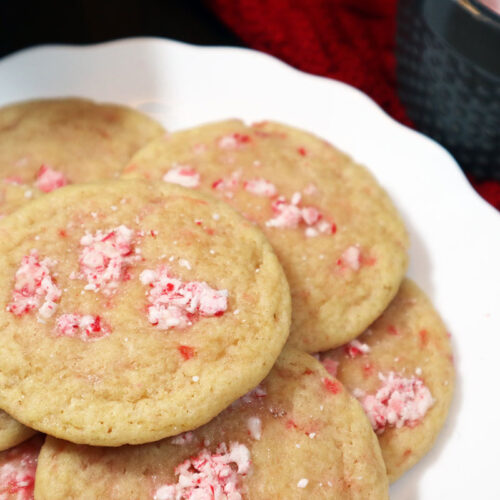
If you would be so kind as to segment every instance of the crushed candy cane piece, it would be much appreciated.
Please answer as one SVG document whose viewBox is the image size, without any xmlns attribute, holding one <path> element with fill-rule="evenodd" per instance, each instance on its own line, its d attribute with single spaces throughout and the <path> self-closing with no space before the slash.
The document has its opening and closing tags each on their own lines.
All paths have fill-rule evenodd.
<svg viewBox="0 0 500 500">
<path fill-rule="evenodd" d="M 309 183 L 303 190 L 303 192 L 305 195 L 312 196 L 316 195 L 319 192 L 317 187 L 315 184 L 311 183 Z"/>
<path fill-rule="evenodd" d="M 346 353 L 349 357 L 354 358 L 361 356 L 364 354 L 368 354 L 371 350 L 370 346 L 357 340 L 353 340 L 346 345 L 345 345 L 344 349 Z"/>
<path fill-rule="evenodd" d="M 259 385 L 253 389 L 240 398 L 239 402 L 240 401 L 244 403 L 250 403 L 255 400 L 266 397 L 267 393 L 266 389 L 263 386 Z"/>
<path fill-rule="evenodd" d="M 54 314 L 57 308 L 57 303 L 61 297 L 62 293 L 55 283 L 51 275 L 50 269 L 57 263 L 51 259 L 45 257 L 41 262 L 37 250 L 32 250 L 29 255 L 23 257 L 20 266 L 16 272 L 15 277 L 14 289 L 12 293 L 12 301 L 7 305 L 7 310 L 16 316 L 20 316 L 37 308 L 39 317 L 44 318 L 49 318 Z"/>
<path fill-rule="evenodd" d="M 327 221 L 319 210 L 312 206 L 300 207 L 301 197 L 300 193 L 296 192 L 292 197 L 289 204 L 284 196 L 280 196 L 272 202 L 271 207 L 275 215 L 274 217 L 266 222 L 266 227 L 287 228 L 297 228 L 301 224 L 306 225 L 305 234 L 309 238 L 317 236 L 321 234 L 334 234 L 336 231 L 336 224 Z"/>
<path fill-rule="evenodd" d="M 4 183 L 12 185 L 21 185 L 25 182 L 23 180 L 20 176 L 12 175 L 14 176 L 9 176 L 4 178 L 3 181 Z"/>
<path fill-rule="evenodd" d="M 262 178 L 256 178 L 245 182 L 244 185 L 245 190 L 249 192 L 258 196 L 268 197 L 272 197 L 277 194 L 277 190 L 274 184 Z"/>
<path fill-rule="evenodd" d="M 204 448 L 197 456 L 188 459 L 175 468 L 175 474 L 178 478 L 177 484 L 166 484 L 157 489 L 154 496 L 154 500 L 182 500 L 186 499 L 199 500 L 239 500 L 243 498 L 240 492 L 240 478 L 246 476 L 250 469 L 250 452 L 246 446 L 232 441 L 228 448 L 225 443 L 221 443 L 213 454 Z"/>
<path fill-rule="evenodd" d="M 434 400 L 429 390 L 424 384 L 422 380 L 414 377 L 405 378 L 391 371 L 386 377 L 380 373 L 379 377 L 383 383 L 382 387 L 373 395 L 364 395 L 359 399 L 375 431 L 379 434 L 383 433 L 387 426 L 392 426 L 399 428 L 405 425 L 414 425 L 423 418 L 430 407 L 434 404 Z"/>
<path fill-rule="evenodd" d="M 64 174 L 55 170 L 48 166 L 42 165 L 39 170 L 37 176 L 35 183 L 36 187 L 42 191 L 48 193 L 54 190 L 64 186 L 68 184 L 68 181 Z"/>
<path fill-rule="evenodd" d="M 114 293 L 126 276 L 126 271 L 130 265 L 141 258 L 137 255 L 133 256 L 133 231 L 124 225 L 105 232 L 99 230 L 93 235 L 88 232 L 81 238 L 80 243 L 83 247 L 80 256 L 80 274 L 75 276 L 88 281 L 85 290 L 100 291 L 108 295 Z"/>
<path fill-rule="evenodd" d="M 249 135 L 237 133 L 228 134 L 223 136 L 218 139 L 217 144 L 219 148 L 224 149 L 235 149 L 251 142 L 251 138 Z"/>
<path fill-rule="evenodd" d="M 172 276 L 166 266 L 160 266 L 156 271 L 146 270 L 141 273 L 140 280 L 145 285 L 149 285 L 148 300 L 151 305 L 148 308 L 148 319 L 152 325 L 156 326 L 160 329 L 165 330 L 173 327 L 184 328 L 191 324 L 196 314 L 204 317 L 221 316 L 227 309 L 227 303 L 228 291 L 212 289 L 206 282 L 183 282 L 179 279 Z"/>
<path fill-rule="evenodd" d="M 228 194 L 233 195 L 232 191 L 236 190 L 239 186 L 241 179 L 242 172 L 239 170 L 233 172 L 227 177 L 220 178 L 213 182 L 211 188 L 217 190 L 226 192 L 226 196 Z"/>
<path fill-rule="evenodd" d="M 298 481 L 297 486 L 299 488 L 306 488 L 309 482 L 309 480 L 305 478 L 303 478 Z"/>
<path fill-rule="evenodd" d="M 352 245 L 345 250 L 342 254 L 341 258 L 341 262 L 354 271 L 358 271 L 360 267 L 361 263 L 361 253 L 359 247 L 355 245 Z"/>
<path fill-rule="evenodd" d="M 2 453 L 0 459 L 0 500 L 14 499 L 19 500 L 33 500 L 34 496 L 34 485 L 37 462 L 39 453 L 43 440 L 38 437 L 36 437 Z"/>
<path fill-rule="evenodd" d="M 249 417 L 247 421 L 247 426 L 251 437 L 255 440 L 259 440 L 261 439 L 262 431 L 262 422 L 260 418 L 258 417 Z"/>
<path fill-rule="evenodd" d="M 174 164 L 174 168 L 170 169 L 163 177 L 163 181 L 180 185 L 187 188 L 194 188 L 200 186 L 200 174 L 194 169 L 188 166 Z"/>
<path fill-rule="evenodd" d="M 56 319 L 56 331 L 60 336 L 75 337 L 85 341 L 90 341 L 97 340 L 109 335 L 111 330 L 109 326 L 103 322 L 100 316 L 73 314 L 63 314 Z"/>
<path fill-rule="evenodd" d="M 340 363 L 329 358 L 324 358 L 326 359 L 321 360 L 321 362 L 326 370 L 331 376 L 336 377 L 337 375 L 338 368 L 339 364 Z"/>
<path fill-rule="evenodd" d="M 192 431 L 188 431 L 180 434 L 172 438 L 170 442 L 175 445 L 179 445 L 179 446 L 193 443 L 195 439 L 195 435 Z"/>
</svg>

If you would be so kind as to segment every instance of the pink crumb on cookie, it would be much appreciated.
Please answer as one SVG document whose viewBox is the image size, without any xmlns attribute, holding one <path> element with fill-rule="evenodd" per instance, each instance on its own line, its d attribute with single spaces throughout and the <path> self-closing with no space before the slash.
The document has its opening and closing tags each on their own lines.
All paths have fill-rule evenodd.
<svg viewBox="0 0 500 500">
<path fill-rule="evenodd" d="M 140 280 L 145 285 L 149 285 L 148 300 L 150 304 L 148 308 L 148 319 L 152 325 L 156 326 L 160 329 L 165 330 L 173 327 L 184 328 L 191 325 L 197 315 L 205 317 L 221 316 L 227 309 L 227 303 L 228 291 L 211 288 L 206 282 L 184 282 L 172 276 L 166 266 L 160 266 L 156 271 L 146 270 L 141 273 Z"/>
<path fill-rule="evenodd" d="M 189 432 L 185 432 L 173 437 L 170 442 L 175 445 L 180 446 L 193 443 L 195 440 L 195 434 L 191 431 L 187 431 Z"/>
<path fill-rule="evenodd" d="M 154 495 L 154 500 L 241 500 L 240 484 L 241 478 L 247 475 L 251 467 L 250 453 L 246 445 L 234 442 L 230 442 L 229 449 L 225 443 L 220 444 L 214 454 L 205 449 L 200 452 L 196 457 L 189 458 L 175 468 L 175 475 L 179 477 L 176 484 L 166 484 L 157 489 Z"/>
<path fill-rule="evenodd" d="M 347 355 L 351 358 L 355 358 L 363 355 L 364 354 L 368 354 L 371 350 L 370 346 L 357 340 L 354 340 L 345 345 L 344 350 Z"/>
<path fill-rule="evenodd" d="M 249 192 L 258 196 L 268 197 L 272 197 L 277 194 L 277 190 L 274 184 L 270 182 L 263 178 L 257 178 L 244 182 L 244 189 Z"/>
<path fill-rule="evenodd" d="M 39 452 L 43 442 L 43 438 L 37 436 L 9 450 L 0 453 L 0 500 L 33 500 L 34 496 L 34 486 L 36 469 Z"/>
<path fill-rule="evenodd" d="M 235 149 L 245 145 L 251 142 L 251 137 L 246 134 L 235 133 L 231 133 L 233 134 L 228 134 L 221 137 L 217 140 L 217 146 L 221 149 Z"/>
<path fill-rule="evenodd" d="M 321 212 L 314 207 L 310 206 L 301 207 L 301 193 L 295 192 L 289 203 L 284 196 L 280 196 L 272 203 L 271 207 L 275 215 L 274 217 L 266 222 L 266 227 L 285 228 L 297 228 L 301 224 L 306 226 L 304 233 L 308 237 L 315 237 L 321 234 L 334 234 L 336 231 L 336 225 L 326 220 Z"/>
<path fill-rule="evenodd" d="M 329 358 L 324 358 L 326 359 L 321 360 L 321 362 L 326 370 L 331 376 L 336 377 L 337 375 L 338 368 L 339 364 L 340 363 Z"/>
<path fill-rule="evenodd" d="M 132 241 L 134 232 L 127 227 L 122 225 L 108 231 L 99 230 L 93 235 L 88 232 L 81 238 L 80 243 L 83 247 L 80 256 L 80 273 L 79 278 L 86 279 L 88 283 L 85 287 L 86 290 L 101 291 L 106 294 L 112 294 L 126 277 L 127 268 L 134 262 L 138 260 L 138 256 L 132 255 L 133 249 Z"/>
<path fill-rule="evenodd" d="M 411 426 L 415 425 L 423 418 L 430 407 L 434 404 L 434 400 L 430 392 L 421 379 L 413 377 L 406 378 L 390 371 L 387 377 L 379 372 L 379 377 L 383 383 L 382 387 L 373 395 L 359 394 L 359 399 L 375 431 L 379 434 L 383 433 L 387 426 L 399 428 L 405 425 Z"/>
<path fill-rule="evenodd" d="M 225 193 L 226 197 L 231 198 L 234 196 L 233 190 L 234 191 L 238 189 L 241 179 L 242 174 L 240 170 L 236 170 L 228 176 L 224 177 L 218 179 L 213 182 L 211 187 L 216 190 L 221 191 Z"/>
<path fill-rule="evenodd" d="M 262 422 L 260 418 L 256 417 L 252 416 L 254 417 L 249 417 L 247 421 L 247 425 L 250 436 L 255 440 L 259 440 L 261 439 L 262 431 Z"/>
<path fill-rule="evenodd" d="M 326 389 L 326 390 L 335 395 L 341 392 L 342 388 L 340 384 L 340 383 L 335 380 L 326 377 L 322 379 L 323 384 Z"/>
<path fill-rule="evenodd" d="M 39 170 L 37 176 L 35 183 L 36 187 L 42 191 L 48 193 L 54 190 L 64 186 L 68 184 L 68 181 L 64 174 L 51 168 L 50 166 L 42 165 Z"/>
<path fill-rule="evenodd" d="M 29 255 L 23 257 L 20 266 L 16 272 L 15 277 L 14 289 L 12 293 L 12 300 L 7 306 L 7 310 L 16 316 L 20 316 L 33 310 L 37 309 L 40 318 L 48 318 L 52 316 L 57 309 L 57 305 L 62 293 L 55 283 L 51 275 L 50 269 L 57 263 L 51 259 L 47 258 L 40 260 L 37 250 L 32 250 Z"/>
<path fill-rule="evenodd" d="M 194 188 L 200 186 L 200 174 L 194 169 L 188 166 L 179 165 L 175 164 L 174 168 L 170 169 L 163 177 L 163 181 L 180 185 L 184 187 L 190 188 Z"/>
<path fill-rule="evenodd" d="M 7 184 L 14 185 L 21 185 L 25 182 L 23 180 L 20 176 L 12 175 L 14 176 L 9 176 L 3 179 L 3 182 Z"/>
<path fill-rule="evenodd" d="M 350 245 L 342 254 L 341 259 L 341 263 L 354 271 L 359 271 L 361 264 L 361 253 L 360 248 L 356 245 Z"/>
<path fill-rule="evenodd" d="M 85 341 L 92 341 L 97 340 L 109 335 L 111 330 L 109 326 L 103 322 L 100 316 L 73 314 L 63 314 L 56 319 L 56 331 L 59 336 L 75 337 Z"/>
</svg>

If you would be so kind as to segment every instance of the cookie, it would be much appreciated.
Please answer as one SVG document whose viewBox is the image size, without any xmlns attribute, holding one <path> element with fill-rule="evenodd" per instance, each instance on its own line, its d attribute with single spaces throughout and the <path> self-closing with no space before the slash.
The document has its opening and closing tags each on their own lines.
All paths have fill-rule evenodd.
<svg viewBox="0 0 500 500">
<path fill-rule="evenodd" d="M 0 410 L 0 451 L 6 450 L 24 441 L 35 434 L 35 431 L 21 424 L 4 412 Z"/>
<path fill-rule="evenodd" d="M 114 178 L 137 150 L 148 142 L 164 133 L 162 126 L 145 115 L 130 108 L 109 104 L 98 104 L 84 99 L 46 99 L 18 103 L 0 108 L 0 215 L 7 215 L 28 200 L 67 184 Z"/>
<path fill-rule="evenodd" d="M 205 423 L 262 380 L 270 370 L 288 337 L 290 318 L 290 294 L 282 268 L 263 234 L 226 204 L 178 186 L 163 184 L 156 186 L 140 181 L 110 181 L 101 183 L 67 186 L 35 200 L 0 221 L 0 327 L 3 333 L 0 348 L 0 407 L 24 424 L 51 435 L 79 443 L 110 446 L 149 442 L 186 431 Z"/>
<path fill-rule="evenodd" d="M 152 142 L 136 154 L 124 171 L 125 177 L 141 177 L 175 183 L 217 196 L 229 203 L 247 218 L 260 226 L 270 241 L 284 268 L 292 293 L 292 323 L 290 344 L 308 352 L 326 350 L 345 343 L 358 335 L 381 314 L 397 291 L 407 266 L 407 234 L 401 220 L 389 198 L 370 173 L 321 139 L 291 127 L 269 122 L 248 127 L 237 119 L 207 125 L 179 132 Z"/>
<path fill-rule="evenodd" d="M 415 464 L 430 449 L 445 421 L 451 403 L 454 383 L 454 369 L 450 342 L 444 324 L 426 296 L 411 280 L 405 279 L 397 295 L 383 315 L 365 332 L 356 340 L 341 348 L 322 354 L 321 358 L 327 369 L 338 378 L 361 402 L 378 436 L 390 482 L 394 481 Z"/>
<path fill-rule="evenodd" d="M 6 451 L 0 452 L 0 500 L 33 500 L 34 486 L 38 455 L 45 438 L 45 436 L 39 434 L 31 439 L 13 448 Z"/>
<path fill-rule="evenodd" d="M 283 351 L 272 371 L 264 381 L 205 426 L 188 433 L 147 445 L 114 449 L 79 446 L 49 437 L 42 450 L 36 480 L 36 499 L 101 498 L 127 499 L 132 498 L 163 500 L 186 498 L 249 499 L 348 499 L 371 500 L 388 498 L 388 485 L 385 470 L 377 440 L 359 404 L 311 355 L 288 348 Z"/>
</svg>

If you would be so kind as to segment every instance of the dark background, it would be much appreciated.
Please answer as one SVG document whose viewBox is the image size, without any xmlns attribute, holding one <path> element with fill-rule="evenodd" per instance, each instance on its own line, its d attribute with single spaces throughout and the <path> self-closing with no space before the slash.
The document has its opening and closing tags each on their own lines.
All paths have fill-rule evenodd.
<svg viewBox="0 0 500 500">
<path fill-rule="evenodd" d="M 81 44 L 95 43 L 119 38 L 135 36 L 154 36 L 167 37 L 197 44 L 220 45 L 242 45 L 239 39 L 224 26 L 214 15 L 208 5 L 208 1 L 195 0 L 29 0 L 0 0 L 0 57 L 20 49 L 34 45 L 50 43 Z"/>
</svg>

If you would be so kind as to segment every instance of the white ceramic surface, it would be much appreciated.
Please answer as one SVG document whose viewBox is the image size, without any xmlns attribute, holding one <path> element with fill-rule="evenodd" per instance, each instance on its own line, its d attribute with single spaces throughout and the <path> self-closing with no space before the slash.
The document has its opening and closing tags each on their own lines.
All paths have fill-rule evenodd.
<svg viewBox="0 0 500 500">
<path fill-rule="evenodd" d="M 500 215 L 474 192 L 449 153 L 433 141 L 395 122 L 364 94 L 342 83 L 301 73 L 269 56 L 249 50 L 232 48 L 202 48 L 161 39 L 131 39 L 87 47 L 45 46 L 21 51 L 0 61 L 0 105 L 29 98 L 74 95 L 131 105 L 161 120 L 169 131 L 227 117 L 240 117 L 248 121 L 274 119 L 307 129 L 324 137 L 369 167 L 388 191 L 403 214 L 411 235 L 411 263 L 409 273 L 431 297 L 452 334 L 458 377 L 456 393 L 450 417 L 435 447 L 426 458 L 391 488 L 391 499 L 396 500 L 500 499 L 500 482 L 498 478 L 500 431 L 497 360 L 500 350 Z"/>
</svg>

